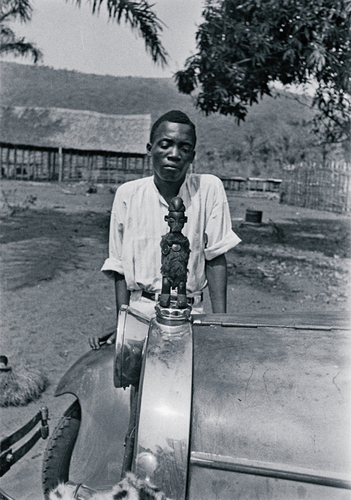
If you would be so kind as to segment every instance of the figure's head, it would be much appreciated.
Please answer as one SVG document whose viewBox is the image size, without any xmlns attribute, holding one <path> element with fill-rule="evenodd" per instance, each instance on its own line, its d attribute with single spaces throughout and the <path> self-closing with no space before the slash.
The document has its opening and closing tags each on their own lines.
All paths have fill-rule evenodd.
<svg viewBox="0 0 351 500">
<path fill-rule="evenodd" d="M 150 141 L 147 146 L 148 153 L 152 158 L 154 172 L 156 184 L 160 181 L 181 183 L 183 181 L 188 169 L 194 158 L 195 154 L 196 134 L 194 125 L 186 115 L 180 111 L 170 111 L 159 118 L 153 125 L 150 136 Z"/>
<path fill-rule="evenodd" d="M 185 207 L 182 198 L 178 197 L 174 197 L 170 202 L 168 210 L 169 210 L 168 215 L 165 216 L 165 220 L 167 221 L 170 228 L 170 232 L 174 233 L 179 232 L 183 229 L 184 225 L 187 221 L 187 217 L 185 215 Z"/>
</svg>

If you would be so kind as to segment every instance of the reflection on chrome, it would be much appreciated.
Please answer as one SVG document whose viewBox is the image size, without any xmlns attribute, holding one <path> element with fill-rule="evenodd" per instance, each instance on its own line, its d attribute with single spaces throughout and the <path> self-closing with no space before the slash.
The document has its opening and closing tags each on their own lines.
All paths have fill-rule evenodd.
<svg viewBox="0 0 351 500">
<path fill-rule="evenodd" d="M 142 452 L 137 455 L 136 460 L 136 465 L 138 470 L 138 474 L 147 481 L 149 482 L 155 471 L 158 465 L 157 459 L 154 454 L 147 452 Z"/>
<path fill-rule="evenodd" d="M 182 416 L 180 412 L 165 405 L 161 405 L 163 406 L 156 407 L 155 410 L 157 412 L 161 415 L 165 417 L 180 417 Z"/>
<path fill-rule="evenodd" d="M 156 486 L 170 498 L 174 500 L 185 500 L 189 448 L 192 384 L 192 329 L 190 321 L 190 308 L 183 310 L 175 310 L 171 308 L 156 308 L 157 314 L 156 318 L 151 320 L 149 328 L 140 382 L 141 392 L 138 405 L 139 422 L 137 426 L 134 454 L 134 472 L 142 479 L 146 479 Z"/>
</svg>

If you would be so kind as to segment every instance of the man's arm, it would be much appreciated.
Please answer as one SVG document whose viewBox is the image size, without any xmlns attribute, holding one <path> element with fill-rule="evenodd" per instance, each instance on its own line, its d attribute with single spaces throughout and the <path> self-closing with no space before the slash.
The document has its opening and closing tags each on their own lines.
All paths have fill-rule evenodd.
<svg viewBox="0 0 351 500">
<path fill-rule="evenodd" d="M 114 274 L 115 283 L 115 287 L 116 307 L 117 318 L 118 320 L 118 316 L 121 305 L 129 305 L 130 297 L 130 292 L 128 291 L 124 275 L 123 275 L 116 272 Z"/>
<path fill-rule="evenodd" d="M 112 344 L 115 340 L 117 331 L 118 316 L 121 305 L 129 305 L 130 293 L 127 289 L 126 282 L 124 276 L 114 271 L 115 290 L 116 302 L 116 323 L 114 326 L 107 329 L 107 333 L 100 337 L 90 337 L 89 340 L 90 347 L 95 350 L 100 349 L 100 345 L 104 343 Z"/>
<path fill-rule="evenodd" d="M 130 293 L 127 288 L 126 281 L 124 276 L 114 271 L 115 287 L 116 309 L 116 324 L 118 324 L 118 318 L 120 307 L 123 305 L 129 305 L 130 297 Z M 107 341 L 108 345 L 115 341 L 117 331 L 117 326 L 113 334 Z"/>
<path fill-rule="evenodd" d="M 208 283 L 211 303 L 213 313 L 226 313 L 227 307 L 227 268 L 225 255 L 224 254 L 206 262 L 205 267 L 205 271 Z"/>
</svg>

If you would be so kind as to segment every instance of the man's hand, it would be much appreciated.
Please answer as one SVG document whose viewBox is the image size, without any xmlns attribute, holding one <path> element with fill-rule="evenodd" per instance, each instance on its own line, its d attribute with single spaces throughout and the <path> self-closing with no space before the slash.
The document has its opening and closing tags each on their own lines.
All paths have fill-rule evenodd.
<svg viewBox="0 0 351 500">
<path fill-rule="evenodd" d="M 108 329 L 108 333 L 107 333 L 101 337 L 94 336 L 89 338 L 89 343 L 90 347 L 94 350 L 99 350 L 101 346 L 102 345 L 106 343 L 111 344 L 115 342 L 117 327 L 114 327 L 113 330 L 110 328 Z"/>
<path fill-rule="evenodd" d="M 106 342 L 107 344 L 111 344 L 115 343 L 117 333 L 117 329 L 115 329 L 114 333 L 108 338 Z"/>
</svg>

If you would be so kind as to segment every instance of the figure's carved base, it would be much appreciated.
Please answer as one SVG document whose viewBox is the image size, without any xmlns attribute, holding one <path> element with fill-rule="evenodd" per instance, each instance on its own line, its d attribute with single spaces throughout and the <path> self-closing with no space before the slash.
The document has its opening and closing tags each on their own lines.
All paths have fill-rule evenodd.
<svg viewBox="0 0 351 500">
<path fill-rule="evenodd" d="M 161 293 L 159 299 L 159 303 L 161 307 L 169 307 L 171 301 L 171 289 L 172 289 L 170 280 L 167 277 L 163 276 L 162 281 L 162 288 Z M 187 307 L 188 303 L 187 304 L 186 286 L 186 282 L 180 282 L 176 288 L 177 290 L 177 294 L 176 299 L 178 308 L 183 309 Z M 174 299 L 173 295 L 172 299 Z"/>
<path fill-rule="evenodd" d="M 177 304 L 179 308 L 183 309 L 187 307 L 187 297 L 186 295 L 180 294 L 178 292 L 177 299 Z"/>
<path fill-rule="evenodd" d="M 168 308 L 170 305 L 170 294 L 162 293 L 161 292 L 159 299 L 159 303 L 161 307 L 163 307 Z"/>
<path fill-rule="evenodd" d="M 160 306 L 166 308 L 170 307 L 171 302 L 171 298 L 170 294 L 161 293 L 159 298 L 159 302 Z M 187 300 L 187 296 L 183 294 L 177 294 L 176 301 L 176 306 L 181 309 L 185 309 L 188 305 Z"/>
</svg>

